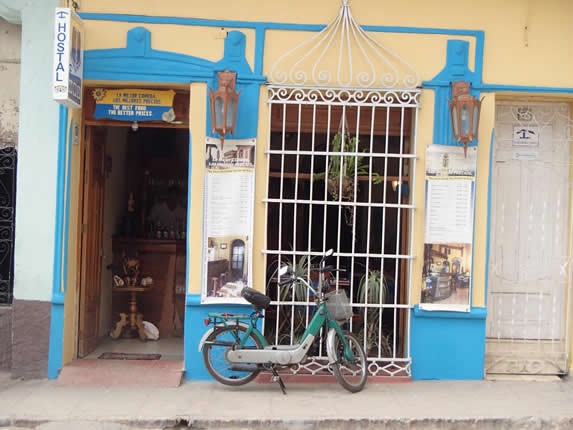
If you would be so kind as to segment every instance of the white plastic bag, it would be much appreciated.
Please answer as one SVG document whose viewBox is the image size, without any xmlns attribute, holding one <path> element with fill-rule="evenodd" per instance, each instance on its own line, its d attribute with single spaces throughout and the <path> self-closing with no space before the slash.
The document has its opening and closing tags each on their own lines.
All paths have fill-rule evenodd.
<svg viewBox="0 0 573 430">
<path fill-rule="evenodd" d="M 159 338 L 159 331 L 157 327 L 153 324 L 152 323 L 147 321 L 143 321 L 144 330 L 146 335 L 146 338 L 150 340 L 158 340 Z"/>
</svg>

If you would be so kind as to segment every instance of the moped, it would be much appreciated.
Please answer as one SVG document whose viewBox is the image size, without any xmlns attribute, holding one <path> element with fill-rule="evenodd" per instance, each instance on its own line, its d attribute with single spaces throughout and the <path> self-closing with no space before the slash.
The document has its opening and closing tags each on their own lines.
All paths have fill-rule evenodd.
<svg viewBox="0 0 573 430">
<path fill-rule="evenodd" d="M 352 310 L 344 290 L 326 293 L 324 284 L 325 273 L 329 273 L 341 271 L 325 264 L 326 258 L 334 253 L 331 248 L 322 257 L 317 271 L 320 277 L 316 288 L 304 278 L 297 276 L 288 265 L 282 265 L 278 271 L 278 281 L 280 285 L 289 287 L 297 283 L 305 286 L 313 293 L 316 305 L 314 314 L 298 344 L 292 345 L 270 345 L 257 327 L 258 320 L 263 317 L 263 312 L 269 305 L 272 299 L 252 288 L 246 287 L 242 290 L 242 297 L 252 304 L 254 311 L 248 314 L 209 313 L 204 323 L 211 326 L 201 339 L 199 346 L 206 369 L 214 379 L 223 384 L 233 386 L 243 385 L 251 381 L 262 371 L 272 371 L 274 381 L 278 382 L 283 394 L 286 394 L 285 386 L 278 372 L 280 368 L 291 367 L 304 362 L 315 341 L 320 338 L 321 327 L 325 329 L 326 337 L 326 348 L 329 366 L 340 385 L 350 392 L 358 392 L 362 390 L 367 380 L 367 361 L 365 353 L 359 340 L 352 334 L 342 330 L 341 325 L 352 316 Z"/>
</svg>

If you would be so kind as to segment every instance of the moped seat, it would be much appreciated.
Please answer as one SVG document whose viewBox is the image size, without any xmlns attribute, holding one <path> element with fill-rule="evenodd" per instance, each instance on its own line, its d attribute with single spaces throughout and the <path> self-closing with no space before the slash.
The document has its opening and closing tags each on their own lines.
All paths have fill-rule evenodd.
<svg viewBox="0 0 573 430">
<path fill-rule="evenodd" d="M 244 287 L 241 292 L 242 297 L 250 303 L 252 304 L 256 311 L 260 311 L 267 308 L 271 302 L 271 298 L 250 287 Z"/>
</svg>

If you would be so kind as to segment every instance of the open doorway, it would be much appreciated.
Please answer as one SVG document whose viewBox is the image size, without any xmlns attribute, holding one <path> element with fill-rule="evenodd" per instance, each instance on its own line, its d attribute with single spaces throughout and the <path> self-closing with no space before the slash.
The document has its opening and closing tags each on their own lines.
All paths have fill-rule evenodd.
<svg viewBox="0 0 573 430">
<path fill-rule="evenodd" d="M 160 355 L 160 359 L 183 360 L 183 340 L 185 288 L 188 165 L 189 153 L 189 136 L 186 128 L 148 126 L 144 124 L 134 127 L 119 124 L 115 126 L 88 126 L 86 130 L 86 143 L 84 151 L 83 202 L 81 213 L 82 244 L 81 249 L 81 275 L 78 344 L 78 357 L 97 358 L 106 353 L 116 354 Z"/>
</svg>

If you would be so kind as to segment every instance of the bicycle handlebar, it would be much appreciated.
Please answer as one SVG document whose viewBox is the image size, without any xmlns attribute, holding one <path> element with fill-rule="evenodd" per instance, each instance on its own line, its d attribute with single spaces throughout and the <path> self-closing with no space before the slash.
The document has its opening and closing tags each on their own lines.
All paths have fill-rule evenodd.
<svg viewBox="0 0 573 430">
<path fill-rule="evenodd" d="M 299 276 L 296 276 L 290 267 L 289 267 L 286 273 L 287 276 L 286 279 L 279 281 L 279 285 L 282 287 L 290 285 L 297 281 L 301 282 L 309 288 L 315 294 L 317 293 L 317 289 L 313 288 L 311 284 L 304 278 Z M 324 265 L 325 259 L 329 256 L 333 254 L 332 250 L 328 250 L 325 254 L 321 259 L 319 267 L 310 267 L 309 270 L 311 272 L 326 273 L 343 272 L 347 271 L 344 269 L 336 269 L 331 265 Z"/>
<path fill-rule="evenodd" d="M 325 267 L 312 270 L 310 271 L 316 271 L 321 273 L 336 272 L 344 272 L 347 270 L 338 268 L 336 269 L 331 265 L 327 265 L 329 266 L 325 266 Z"/>
</svg>

